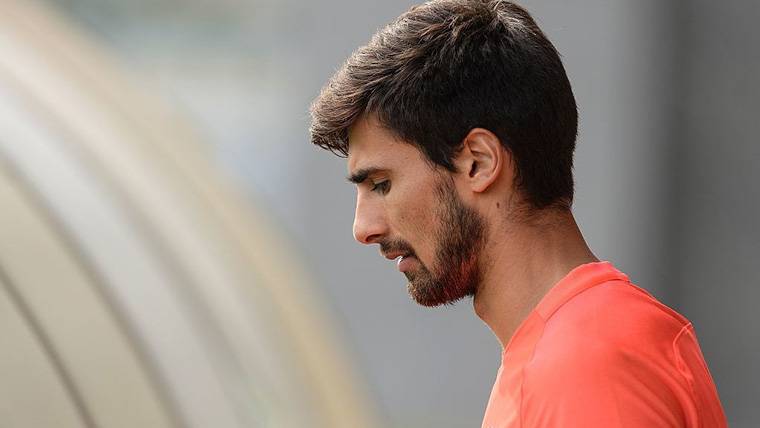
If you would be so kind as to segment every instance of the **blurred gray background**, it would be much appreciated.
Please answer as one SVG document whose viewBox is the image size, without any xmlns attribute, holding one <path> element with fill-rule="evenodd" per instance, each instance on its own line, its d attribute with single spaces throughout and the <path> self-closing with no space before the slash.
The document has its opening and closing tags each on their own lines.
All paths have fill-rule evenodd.
<svg viewBox="0 0 760 428">
<path fill-rule="evenodd" d="M 760 49 L 760 3 L 752 1 L 593 1 L 557 2 L 523 1 L 562 55 L 578 101 L 581 123 L 576 162 L 577 193 L 574 211 L 597 256 L 614 262 L 637 283 L 692 320 L 732 427 L 755 427 L 759 421 L 757 399 L 760 395 L 760 330 L 755 308 L 760 302 L 760 146 Z M 387 427 L 478 427 L 499 363 L 499 346 L 489 330 L 473 313 L 469 300 L 448 308 L 430 310 L 416 306 L 406 294 L 404 278 L 372 248 L 362 247 L 352 239 L 354 189 L 345 182 L 345 162 L 308 144 L 308 106 L 321 86 L 353 49 L 366 42 L 375 31 L 414 4 L 408 1 L 329 0 L 313 2 L 262 0 L 46 0 L 48 4 L 81 26 L 145 83 L 144 90 L 161 94 L 188 117 L 213 148 L 217 161 L 259 206 L 267 207 L 301 250 L 325 295 Z"/>
</svg>

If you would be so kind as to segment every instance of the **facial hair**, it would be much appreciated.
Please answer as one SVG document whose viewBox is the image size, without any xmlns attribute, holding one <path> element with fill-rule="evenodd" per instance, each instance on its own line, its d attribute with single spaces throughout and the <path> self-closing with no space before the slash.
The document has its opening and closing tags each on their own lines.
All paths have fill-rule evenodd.
<svg viewBox="0 0 760 428">
<path fill-rule="evenodd" d="M 404 272 L 408 280 L 407 288 L 410 295 L 420 305 L 431 307 L 452 304 L 465 297 L 475 296 L 481 277 L 481 270 L 479 260 L 484 245 L 486 224 L 482 216 L 472 208 L 465 205 L 457 195 L 453 182 L 447 178 L 442 178 L 435 191 L 439 203 L 435 210 L 439 223 L 433 236 L 435 242 L 435 255 L 433 264 L 430 269 L 422 263 L 408 244 L 402 241 L 381 242 L 382 252 L 402 251 L 417 258 L 420 266 L 415 270 Z"/>
</svg>

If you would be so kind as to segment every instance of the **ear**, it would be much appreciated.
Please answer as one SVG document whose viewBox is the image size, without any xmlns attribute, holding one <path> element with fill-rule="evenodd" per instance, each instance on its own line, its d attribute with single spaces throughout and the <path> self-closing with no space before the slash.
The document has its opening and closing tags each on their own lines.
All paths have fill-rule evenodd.
<svg viewBox="0 0 760 428">
<path fill-rule="evenodd" d="M 464 137 L 462 149 L 455 159 L 455 164 L 458 170 L 473 192 L 481 193 L 487 190 L 501 176 L 504 165 L 510 165 L 508 152 L 502 145 L 498 137 L 492 132 L 482 128 L 474 128 Z"/>
</svg>

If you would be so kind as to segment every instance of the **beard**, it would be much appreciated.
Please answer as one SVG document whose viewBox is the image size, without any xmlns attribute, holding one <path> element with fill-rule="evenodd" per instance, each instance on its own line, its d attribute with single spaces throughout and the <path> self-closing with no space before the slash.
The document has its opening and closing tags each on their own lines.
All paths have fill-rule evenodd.
<svg viewBox="0 0 760 428">
<path fill-rule="evenodd" d="M 420 266 L 416 270 L 405 272 L 408 282 L 407 288 L 410 295 L 420 305 L 431 307 L 452 304 L 461 299 L 476 294 L 481 278 L 481 263 L 480 258 L 485 240 L 486 223 L 482 216 L 475 210 L 465 205 L 457 195 L 453 182 L 444 178 L 437 185 L 436 192 L 439 202 L 436 212 L 439 222 L 434 238 L 436 242 L 434 262 L 430 269 L 424 265 L 416 255 L 410 245 L 402 241 L 381 242 L 381 249 L 385 252 L 402 251 L 416 257 Z"/>
</svg>

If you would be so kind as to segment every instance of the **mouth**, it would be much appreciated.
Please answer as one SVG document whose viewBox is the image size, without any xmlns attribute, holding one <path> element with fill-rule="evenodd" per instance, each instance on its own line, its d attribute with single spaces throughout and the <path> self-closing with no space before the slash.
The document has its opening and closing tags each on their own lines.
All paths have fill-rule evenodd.
<svg viewBox="0 0 760 428">
<path fill-rule="evenodd" d="M 383 254 L 387 259 L 396 261 L 398 270 L 401 272 L 405 272 L 409 270 L 414 260 L 416 260 L 416 257 L 410 253 L 400 252 L 392 252 L 392 253 Z"/>
<path fill-rule="evenodd" d="M 398 257 L 397 262 L 397 267 L 400 272 L 404 273 L 410 270 L 413 266 L 414 261 L 417 260 L 415 256 L 411 255 L 402 256 Z"/>
<path fill-rule="evenodd" d="M 406 252 L 394 251 L 396 252 L 383 253 L 383 256 L 389 260 L 395 260 L 409 255 L 410 254 Z"/>
</svg>

